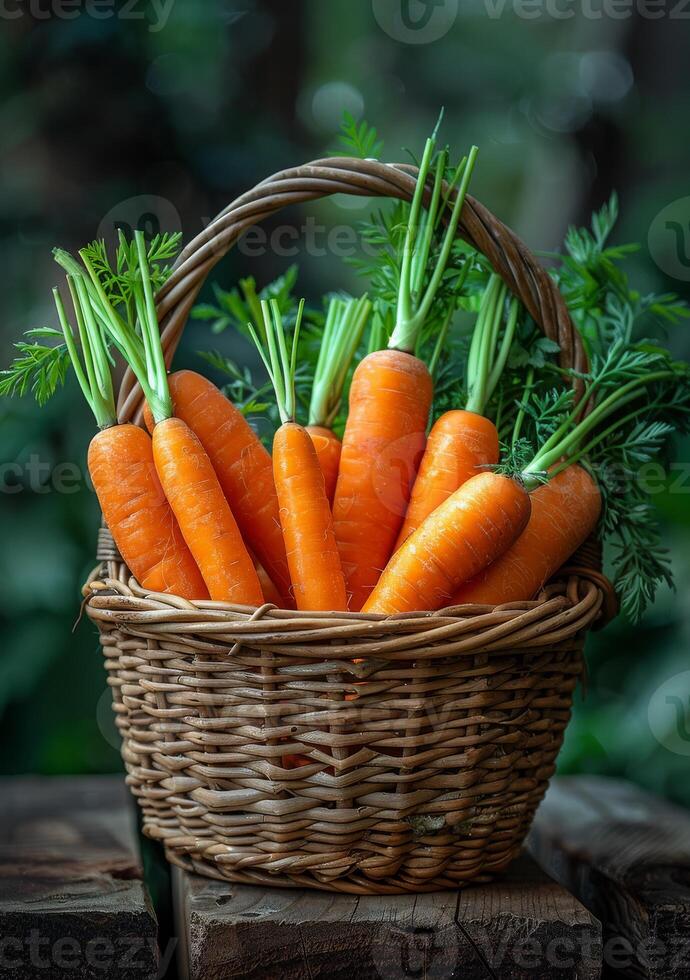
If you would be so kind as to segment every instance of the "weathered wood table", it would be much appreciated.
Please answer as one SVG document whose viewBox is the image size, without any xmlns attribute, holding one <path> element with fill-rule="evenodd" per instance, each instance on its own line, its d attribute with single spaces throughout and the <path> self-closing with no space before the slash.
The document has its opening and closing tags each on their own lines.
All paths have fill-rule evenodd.
<svg viewBox="0 0 690 980">
<path fill-rule="evenodd" d="M 494 884 L 429 895 L 357 898 L 310 891 L 255 888 L 216 881 L 174 870 L 172 878 L 176 917 L 172 937 L 159 928 L 143 879 L 134 826 L 134 808 L 120 777 L 0 780 L 0 980 L 62 977 L 141 978 L 164 977 L 194 980 L 300 978 L 463 978 L 585 980 L 598 977 L 690 978 L 690 814 L 656 800 L 625 783 L 581 777 L 556 780 L 539 813 L 528 844 L 533 856 L 524 855 Z"/>
<path fill-rule="evenodd" d="M 236 886 L 174 871 L 176 914 L 186 966 L 183 976 L 192 980 L 228 978 L 369 978 L 458 978 L 473 980 L 482 978 L 579 978 L 589 980 L 600 976 L 601 930 L 598 921 L 569 893 L 546 876 L 529 857 L 522 856 L 500 882 L 458 891 L 413 896 L 353 897 L 312 891 Z"/>
<path fill-rule="evenodd" d="M 25 980 L 32 978 L 149 978 L 157 975 L 159 959 L 156 919 L 143 880 L 134 825 L 134 815 L 122 777 L 68 778 L 24 778 L 0 780 L 0 979 Z"/>
<path fill-rule="evenodd" d="M 555 780 L 540 809 L 529 840 L 530 851 L 550 873 L 581 900 L 603 922 L 603 959 L 606 970 L 630 977 L 654 980 L 688 980 L 690 976 L 690 813 L 666 803 L 625 782 L 602 778 L 577 776 Z"/>
</svg>

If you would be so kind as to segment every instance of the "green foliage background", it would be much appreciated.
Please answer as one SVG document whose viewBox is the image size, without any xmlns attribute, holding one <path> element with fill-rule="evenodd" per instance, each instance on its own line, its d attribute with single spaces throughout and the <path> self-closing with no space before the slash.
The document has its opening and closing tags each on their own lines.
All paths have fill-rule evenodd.
<svg viewBox="0 0 690 980">
<path fill-rule="evenodd" d="M 682 20 L 519 18 L 507 7 L 497 18 L 478 0 L 464 3 L 450 31 L 433 44 L 405 45 L 380 29 L 369 2 L 306 0 L 176 0 L 164 28 L 146 20 L 40 17 L 27 13 L 4 24 L 0 40 L 0 259 L 4 273 L 0 352 L 7 364 L 11 344 L 25 328 L 53 321 L 49 289 L 58 279 L 49 251 L 55 243 L 73 249 L 94 237 L 113 207 L 137 195 L 154 194 L 168 202 L 187 239 L 235 196 L 271 172 L 324 154 L 332 145 L 343 106 L 377 124 L 386 143 L 384 158 L 406 158 L 403 147 L 419 148 L 443 104 L 446 108 L 445 135 L 457 151 L 475 141 L 482 149 L 472 191 L 537 249 L 557 249 L 569 223 L 584 223 L 615 187 L 620 191 L 622 218 L 616 239 L 644 244 L 631 264 L 642 291 L 671 289 L 689 298 L 688 283 L 668 277 L 653 263 L 646 245 L 650 225 L 661 208 L 686 195 L 690 158 L 686 123 L 690 99 L 685 59 L 690 32 Z M 91 566 L 99 514 L 85 476 L 84 458 L 93 423 L 72 384 L 44 411 L 25 401 L 0 405 L 0 719 L 3 768 L 6 772 L 99 772 L 121 768 L 94 628 L 84 620 L 73 630 L 79 611 L 79 589 Z M 588 697 L 579 699 L 560 762 L 562 769 L 622 775 L 690 804 L 687 758 L 670 752 L 653 737 L 648 721 L 649 698 L 661 683 L 690 667 L 690 527 L 688 445 L 678 447 L 684 466 L 657 494 L 668 543 L 674 554 L 678 592 L 662 594 L 654 610 L 634 630 L 620 620 L 590 640 Z M 261 285 L 301 258 L 300 290 L 311 298 L 354 283 L 323 230 L 305 252 L 305 238 L 255 255 L 235 252 L 219 265 L 216 278 L 226 287 L 250 273 Z M 177 361 L 200 368 L 195 351 L 215 347 L 242 363 L 257 363 L 249 344 L 228 332 L 210 340 L 204 321 L 194 321 Z M 268 223 L 269 232 L 285 221 L 302 225 L 309 214 L 319 227 L 352 226 L 366 214 L 366 202 L 336 198 Z M 679 356 L 690 356 L 687 328 L 682 325 L 670 339 Z"/>
</svg>

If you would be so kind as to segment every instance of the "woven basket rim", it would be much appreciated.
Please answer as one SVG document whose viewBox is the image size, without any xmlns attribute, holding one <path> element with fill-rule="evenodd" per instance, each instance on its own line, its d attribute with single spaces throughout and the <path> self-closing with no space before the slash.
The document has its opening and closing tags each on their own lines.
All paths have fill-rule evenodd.
<svg viewBox="0 0 690 980">
<path fill-rule="evenodd" d="M 292 656 L 297 645 L 306 658 L 330 659 L 339 655 L 355 658 L 366 650 L 370 655 L 372 638 L 379 640 L 376 656 L 381 658 L 432 660 L 446 655 L 443 645 L 436 649 L 428 644 L 448 640 L 457 643 L 457 637 L 466 634 L 469 639 L 463 648 L 490 652 L 490 644 L 495 641 L 498 649 L 524 642 L 526 648 L 567 639 L 608 619 L 612 613 L 601 573 L 574 567 L 566 577 L 552 581 L 535 600 L 506 603 L 496 606 L 469 604 L 388 616 L 353 612 L 313 612 L 283 609 L 267 603 L 257 608 L 207 600 L 189 601 L 176 596 L 145 591 L 133 577 L 122 574 L 126 566 L 119 564 L 120 575 L 103 575 L 103 565 L 96 567 L 83 589 L 86 612 L 95 624 L 116 626 L 134 634 L 151 632 L 159 637 L 191 634 L 212 638 L 216 633 L 227 643 L 256 645 L 268 651 L 290 650 Z M 306 644 L 320 644 L 320 653 Z M 361 652 L 356 645 L 358 640 L 363 644 Z"/>
</svg>

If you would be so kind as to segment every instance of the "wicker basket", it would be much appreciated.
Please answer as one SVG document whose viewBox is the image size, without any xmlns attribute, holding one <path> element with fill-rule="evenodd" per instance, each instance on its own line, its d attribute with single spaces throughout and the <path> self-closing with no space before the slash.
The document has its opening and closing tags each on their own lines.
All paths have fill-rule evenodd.
<svg viewBox="0 0 690 980">
<path fill-rule="evenodd" d="M 98 545 L 100 564 L 85 587 L 86 609 L 100 631 L 129 784 L 142 810 L 144 833 L 163 842 L 170 861 L 209 876 L 239 882 L 308 887 L 361 894 L 428 891 L 488 880 L 516 856 L 554 768 L 582 665 L 582 649 L 588 628 L 611 612 L 612 591 L 600 572 L 596 549 L 585 550 L 536 600 L 495 607 L 473 606 L 396 617 L 292 612 L 269 606 L 253 609 L 144 593 L 123 564 L 105 530 Z M 232 203 L 186 248 L 157 300 L 166 356 L 171 359 L 190 309 L 207 274 L 247 228 L 283 207 L 337 193 L 412 199 L 416 171 L 409 167 L 338 157 L 278 173 Z M 463 209 L 460 234 L 483 253 L 548 336 L 560 342 L 562 365 L 585 370 L 586 358 L 557 287 L 524 245 L 477 201 L 468 197 Z M 118 399 L 121 421 L 138 418 L 142 394 L 128 373 Z M 310 764 L 288 770 L 281 762 L 287 753 L 307 756 Z"/>
</svg>

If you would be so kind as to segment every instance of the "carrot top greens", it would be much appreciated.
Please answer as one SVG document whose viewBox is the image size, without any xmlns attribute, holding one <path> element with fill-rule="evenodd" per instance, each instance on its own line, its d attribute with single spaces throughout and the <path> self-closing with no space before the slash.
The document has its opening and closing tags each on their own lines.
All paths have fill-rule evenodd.
<svg viewBox="0 0 690 980">
<path fill-rule="evenodd" d="M 661 546 L 659 525 L 644 476 L 644 465 L 663 456 L 673 435 L 690 428 L 690 373 L 687 364 L 675 361 L 669 352 L 654 339 L 636 339 L 642 328 L 651 328 L 655 321 L 670 325 L 688 316 L 690 312 L 673 294 L 643 296 L 633 289 L 619 263 L 636 247 L 607 245 L 618 212 L 615 197 L 593 219 L 591 229 L 571 229 L 566 239 L 566 252 L 552 272 L 565 296 L 590 358 L 590 371 L 579 376 L 585 387 L 582 401 L 576 404 L 571 385 L 573 372 L 562 373 L 555 364 L 530 365 L 522 381 L 523 391 L 517 398 L 518 409 L 501 469 L 521 478 L 529 489 L 549 480 L 573 463 L 580 463 L 593 473 L 602 495 L 601 537 L 609 546 L 609 559 L 625 613 L 634 621 L 644 612 L 661 582 L 672 584 L 668 555 Z M 592 408 L 583 414 L 585 404 Z"/>
<path fill-rule="evenodd" d="M 179 233 L 157 235 L 147 245 L 143 232 L 137 230 L 129 241 L 120 229 L 118 246 L 111 261 L 103 241 L 96 241 L 78 251 L 81 262 L 64 250 L 54 249 L 54 258 L 73 280 L 80 283 L 84 300 L 108 345 L 114 345 L 135 373 L 156 421 L 169 417 L 173 411 L 167 383 L 167 370 L 161 347 L 155 300 L 155 294 L 172 272 L 169 262 L 177 253 L 181 237 Z"/>
<path fill-rule="evenodd" d="M 510 300 L 507 319 L 505 315 L 507 288 L 499 276 L 493 273 L 489 278 L 483 297 L 472 336 L 467 362 L 467 393 L 466 410 L 485 415 L 487 405 L 498 385 L 507 362 L 515 335 L 520 305 L 515 297 Z M 501 328 L 505 318 L 505 323 L 501 337 Z"/>
<path fill-rule="evenodd" d="M 369 258 L 352 260 L 358 271 L 370 281 L 374 305 L 375 332 L 369 350 L 381 349 L 387 341 L 389 347 L 415 353 L 430 335 L 436 341 L 436 334 L 448 315 L 449 307 L 455 309 L 457 302 L 457 281 L 462 271 L 463 261 L 456 246 L 457 228 L 478 153 L 475 145 L 456 167 L 450 165 L 450 150 L 446 147 L 436 152 L 441 117 L 433 134 L 426 142 L 421 160 L 413 199 L 410 204 L 399 202 L 392 211 L 378 210 L 361 229 Z M 428 193 L 428 205 L 424 207 L 424 195 Z"/>
<path fill-rule="evenodd" d="M 371 310 L 371 303 L 366 295 L 357 300 L 336 295 L 330 299 L 320 341 L 320 348 L 315 370 L 309 409 L 308 424 L 331 428 L 340 410 L 347 378 L 353 359 L 358 348 Z"/>
<path fill-rule="evenodd" d="M 304 300 L 300 301 L 289 352 L 286 335 L 285 326 L 278 301 L 274 299 L 270 301 L 263 300 L 261 304 L 263 326 L 265 341 L 260 338 L 253 324 L 248 320 L 247 327 L 253 339 L 274 388 L 279 414 L 282 423 L 296 420 L 297 408 L 295 377 L 300 329 L 304 308 Z"/>
</svg>

